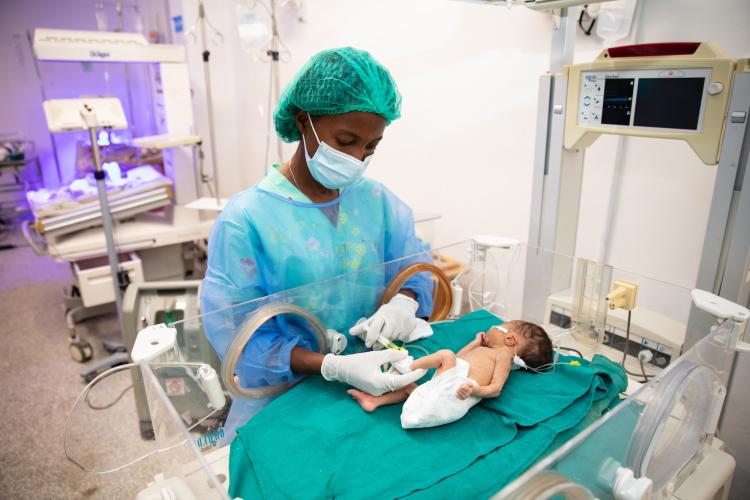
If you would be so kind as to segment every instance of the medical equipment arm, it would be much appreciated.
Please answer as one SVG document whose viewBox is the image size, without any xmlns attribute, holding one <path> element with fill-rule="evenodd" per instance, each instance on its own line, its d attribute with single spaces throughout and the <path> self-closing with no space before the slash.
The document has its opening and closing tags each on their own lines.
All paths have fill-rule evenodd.
<svg viewBox="0 0 750 500">
<path fill-rule="evenodd" d="M 511 364 L 510 360 L 506 359 L 501 355 L 497 355 L 495 362 L 495 365 L 492 378 L 489 385 L 476 387 L 472 393 L 473 396 L 484 398 L 493 398 L 499 396 L 511 370 Z"/>
<path fill-rule="evenodd" d="M 321 368 L 321 374 L 327 381 L 338 381 L 349 385 L 375 396 L 400 389 L 416 381 L 427 372 L 423 368 L 400 375 L 396 370 L 391 370 L 385 373 L 381 371 L 381 366 L 386 363 L 394 363 L 407 357 L 408 353 L 402 350 L 385 349 L 381 351 L 373 351 L 347 355 L 340 355 L 328 354 L 324 357 Z"/>
</svg>

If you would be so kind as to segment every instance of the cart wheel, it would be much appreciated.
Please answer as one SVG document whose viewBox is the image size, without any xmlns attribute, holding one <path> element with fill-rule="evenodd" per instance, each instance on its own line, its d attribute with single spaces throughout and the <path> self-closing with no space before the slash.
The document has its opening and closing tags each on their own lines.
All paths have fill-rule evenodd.
<svg viewBox="0 0 750 500">
<path fill-rule="evenodd" d="M 80 363 L 83 363 L 89 360 L 93 357 L 93 351 L 92 347 L 90 343 L 84 340 L 78 339 L 71 341 L 69 345 L 69 352 L 73 360 Z"/>
</svg>

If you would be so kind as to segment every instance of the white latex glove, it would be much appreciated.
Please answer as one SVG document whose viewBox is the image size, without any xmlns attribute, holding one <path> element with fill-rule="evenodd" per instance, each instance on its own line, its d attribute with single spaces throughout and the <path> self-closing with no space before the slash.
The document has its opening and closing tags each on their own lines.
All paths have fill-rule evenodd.
<svg viewBox="0 0 750 500">
<path fill-rule="evenodd" d="M 426 373 L 426 369 L 419 369 L 404 374 L 400 374 L 394 370 L 384 373 L 380 370 L 383 364 L 396 362 L 409 356 L 406 351 L 386 349 L 381 351 L 372 351 L 348 355 L 341 355 L 327 354 L 324 358 L 321 368 L 321 374 L 326 380 L 343 382 L 374 396 L 400 389 L 416 381 Z"/>
<path fill-rule="evenodd" d="M 408 340 L 411 333 L 415 328 L 417 324 L 416 312 L 418 308 L 418 301 L 402 294 L 397 294 L 387 303 L 383 305 L 369 318 L 350 328 L 349 334 L 363 338 L 367 347 L 371 348 L 380 335 L 389 340 Z"/>
</svg>

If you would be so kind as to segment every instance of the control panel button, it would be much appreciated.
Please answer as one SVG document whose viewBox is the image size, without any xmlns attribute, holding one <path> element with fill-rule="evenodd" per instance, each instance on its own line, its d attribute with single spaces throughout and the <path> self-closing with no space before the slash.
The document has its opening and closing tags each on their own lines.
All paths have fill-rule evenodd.
<svg viewBox="0 0 750 500">
<path fill-rule="evenodd" d="M 709 85 L 708 90 L 708 94 L 711 95 L 715 95 L 719 94 L 724 90 L 724 86 L 723 83 L 719 82 L 711 82 Z"/>
<path fill-rule="evenodd" d="M 746 119 L 747 113 L 744 111 L 732 111 L 730 117 L 731 123 L 744 123 Z"/>
</svg>

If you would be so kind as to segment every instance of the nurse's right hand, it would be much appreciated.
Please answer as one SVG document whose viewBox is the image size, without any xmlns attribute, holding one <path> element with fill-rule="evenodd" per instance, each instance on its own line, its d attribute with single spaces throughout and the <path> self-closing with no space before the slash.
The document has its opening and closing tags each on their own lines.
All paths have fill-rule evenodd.
<svg viewBox="0 0 750 500">
<path fill-rule="evenodd" d="M 426 373 L 426 369 L 417 369 L 402 375 L 392 369 L 385 373 L 381 371 L 381 366 L 386 363 L 392 363 L 408 357 L 407 351 L 386 349 L 379 351 L 373 351 L 347 355 L 340 355 L 328 354 L 324 357 L 321 368 L 321 374 L 326 380 L 343 382 L 374 396 L 400 389 L 418 380 Z"/>
</svg>

